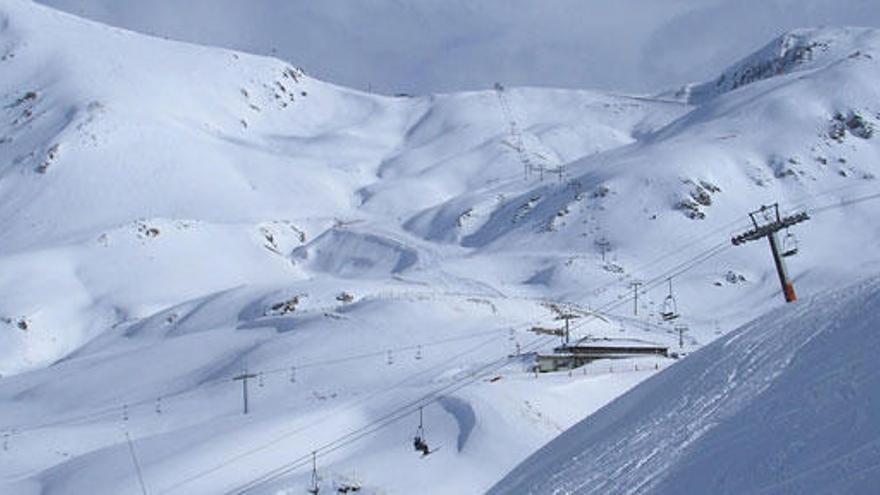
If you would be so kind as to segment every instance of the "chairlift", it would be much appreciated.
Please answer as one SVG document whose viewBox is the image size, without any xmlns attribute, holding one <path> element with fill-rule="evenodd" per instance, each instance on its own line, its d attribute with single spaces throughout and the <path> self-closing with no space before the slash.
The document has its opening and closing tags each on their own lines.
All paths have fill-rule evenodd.
<svg viewBox="0 0 880 495">
<path fill-rule="evenodd" d="M 421 453 L 423 457 L 430 455 L 431 451 L 426 441 L 425 437 L 423 421 L 423 409 L 421 406 L 419 409 L 419 424 L 415 436 L 413 440 L 413 444 L 414 450 Z"/>
<path fill-rule="evenodd" d="M 782 247 L 782 257 L 788 257 L 796 255 L 798 252 L 798 241 L 795 235 L 786 228 L 786 233 L 783 238 Z"/>
<path fill-rule="evenodd" d="M 664 301 L 660 313 L 661 318 L 665 321 L 671 321 L 676 319 L 680 316 L 677 310 L 677 305 L 672 288 L 672 279 L 668 279 L 669 292 Z"/>
</svg>

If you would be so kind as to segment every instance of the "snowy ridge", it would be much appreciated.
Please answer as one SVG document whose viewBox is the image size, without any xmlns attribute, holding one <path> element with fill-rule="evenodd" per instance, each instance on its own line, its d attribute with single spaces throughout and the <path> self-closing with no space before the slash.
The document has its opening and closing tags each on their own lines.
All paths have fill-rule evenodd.
<svg viewBox="0 0 880 495">
<path fill-rule="evenodd" d="M 880 429 L 873 420 L 880 412 L 876 399 L 880 386 L 880 371 L 875 360 L 880 344 L 875 322 L 880 312 L 880 281 L 874 279 L 840 291 L 828 293 L 773 312 L 716 341 L 680 364 L 645 382 L 542 448 L 496 485 L 489 493 L 575 493 L 579 494 L 632 493 L 646 494 L 697 493 L 739 494 L 760 493 L 871 493 L 878 480 Z"/>
<path fill-rule="evenodd" d="M 875 30 L 850 28 L 844 29 L 799 29 L 782 35 L 757 52 L 738 62 L 726 70 L 714 81 L 685 87 L 675 95 L 691 103 L 701 104 L 717 96 L 749 84 L 773 77 L 823 68 L 848 58 L 863 57 L 872 58 L 880 47 L 880 39 Z"/>
</svg>

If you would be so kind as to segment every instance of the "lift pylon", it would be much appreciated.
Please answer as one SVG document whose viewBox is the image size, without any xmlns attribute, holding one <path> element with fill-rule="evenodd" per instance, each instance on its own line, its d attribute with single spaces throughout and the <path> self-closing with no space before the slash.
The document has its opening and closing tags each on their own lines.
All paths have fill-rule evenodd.
<svg viewBox="0 0 880 495">
<path fill-rule="evenodd" d="M 797 298 L 793 285 L 788 275 L 784 259 L 784 253 L 781 253 L 778 236 L 778 232 L 805 221 L 810 218 L 806 211 L 784 217 L 780 215 L 778 203 L 772 205 L 763 207 L 749 214 L 753 224 L 753 228 L 732 238 L 733 245 L 739 245 L 766 237 L 769 243 L 786 302 L 794 302 Z"/>
</svg>

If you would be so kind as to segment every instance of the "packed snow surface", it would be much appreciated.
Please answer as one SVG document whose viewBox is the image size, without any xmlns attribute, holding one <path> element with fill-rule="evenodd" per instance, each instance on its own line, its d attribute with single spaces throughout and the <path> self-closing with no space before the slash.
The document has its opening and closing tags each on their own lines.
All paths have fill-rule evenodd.
<svg viewBox="0 0 880 495">
<path fill-rule="evenodd" d="M 310 480 L 310 452 L 316 450 L 324 488 L 360 485 L 368 492 L 481 493 L 547 441 L 672 362 L 665 357 L 595 362 L 573 373 L 530 374 L 535 352 L 548 353 L 560 340 L 532 328 L 559 328 L 563 313 L 576 314 L 571 337 L 634 338 L 689 352 L 782 303 L 774 269 L 763 243 L 732 248 L 729 235 L 747 227 L 746 212 L 779 200 L 784 212 L 806 208 L 812 219 L 796 227 L 801 253 L 788 264 L 802 297 L 879 269 L 877 203 L 859 200 L 877 192 L 880 167 L 879 32 L 863 28 L 801 29 L 786 34 L 703 83 L 681 84 L 660 97 L 638 97 L 583 90 L 513 88 L 417 97 L 387 97 L 346 89 L 310 77 L 293 62 L 149 37 L 77 18 L 25 0 L 0 0 L 0 471 L 0 492 L 58 494 L 137 492 L 141 477 L 148 493 L 299 493 Z M 658 320 L 671 276 L 681 323 L 690 326 L 681 348 L 673 325 Z M 439 450 L 423 460 L 412 449 L 421 404 L 428 442 Z M 243 415 L 243 383 L 232 378 L 249 373 L 249 415 Z M 629 298 L 633 281 L 644 282 L 636 307 Z"/>
<path fill-rule="evenodd" d="M 666 494 L 697 493 L 730 494 L 874 494 L 880 480 L 880 368 L 876 365 L 880 346 L 880 279 L 873 279 L 843 290 L 826 293 L 772 312 L 719 339 L 668 370 L 648 380 L 561 435 L 533 455 L 490 490 L 489 494 L 607 494 L 611 493 Z"/>
</svg>

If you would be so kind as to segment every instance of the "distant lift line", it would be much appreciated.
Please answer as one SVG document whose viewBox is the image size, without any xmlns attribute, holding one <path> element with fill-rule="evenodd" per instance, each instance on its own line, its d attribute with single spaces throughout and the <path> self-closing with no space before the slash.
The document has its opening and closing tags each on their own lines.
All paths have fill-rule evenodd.
<svg viewBox="0 0 880 495">
<path fill-rule="evenodd" d="M 505 95 L 505 88 L 500 83 L 496 82 L 494 88 L 505 118 L 508 121 L 511 140 L 510 146 L 516 151 L 518 159 L 522 164 L 524 168 L 524 179 L 528 179 L 530 174 L 535 167 L 532 162 L 526 149 L 519 126 L 518 126 L 509 103 Z M 543 166 L 539 167 L 541 181 L 543 179 Z"/>
</svg>

